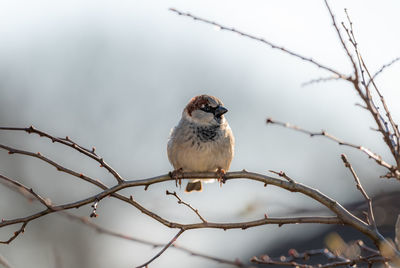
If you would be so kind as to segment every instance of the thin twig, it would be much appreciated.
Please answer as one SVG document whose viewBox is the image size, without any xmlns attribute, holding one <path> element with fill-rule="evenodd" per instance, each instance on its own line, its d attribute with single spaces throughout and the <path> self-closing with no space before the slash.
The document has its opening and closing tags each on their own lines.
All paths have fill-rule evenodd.
<svg viewBox="0 0 400 268">
<path fill-rule="evenodd" d="M 102 183 L 82 173 L 79 173 L 73 170 L 66 168 L 63 166 L 48 158 L 41 153 L 39 152 L 36 153 L 29 151 L 22 150 L 11 147 L 1 144 L 0 143 L 0 148 L 7 150 L 10 155 L 14 154 L 18 154 L 25 155 L 40 159 L 41 160 L 53 166 L 59 171 L 64 172 L 71 175 L 101 187 Z"/>
<path fill-rule="evenodd" d="M 167 195 L 172 195 L 176 197 L 178 201 L 177 200 L 178 204 L 182 204 L 190 208 L 200 219 L 203 223 L 204 223 L 208 222 L 202 217 L 198 211 L 198 209 L 193 208 L 189 203 L 185 202 L 177 195 L 175 191 L 173 192 L 169 192 L 167 189 L 166 194 Z"/>
<path fill-rule="evenodd" d="M 398 167 L 400 164 L 400 157 L 399 153 L 400 147 L 400 133 L 397 125 L 392 118 L 383 96 L 378 89 L 363 59 L 359 50 L 357 41 L 356 41 L 353 28 L 353 24 L 348 13 L 345 8 L 345 11 L 349 25 L 350 25 L 350 31 L 343 22 L 342 25 L 348 35 L 349 39 L 352 44 L 357 55 L 357 58 L 362 78 L 362 84 L 365 89 L 365 94 L 363 94 L 360 88 L 358 83 L 353 83 L 355 88 L 359 94 L 366 104 L 368 109 L 371 113 L 375 120 L 378 126 L 379 130 L 382 134 L 386 143 L 391 151 L 393 156 L 395 159 Z M 369 78 L 380 98 L 381 102 L 384 107 L 387 117 L 390 123 L 396 137 L 395 141 L 388 127 L 388 124 L 384 118 L 380 113 L 374 102 L 370 91 L 368 85 L 365 80 L 364 72 L 367 72 Z M 356 72 L 358 67 L 354 66 L 354 68 Z"/>
<path fill-rule="evenodd" d="M 45 206 L 51 211 L 55 211 L 49 200 L 46 200 L 39 195 L 35 192 L 34 192 L 32 188 L 29 188 L 22 184 L 5 176 L 1 174 L 0 175 L 0 179 L 11 185 L 12 185 L 21 192 L 25 197 L 27 192 L 28 193 Z M 21 221 L 20 223 L 23 223 L 19 230 L 16 231 L 8 240 L 4 241 L 0 241 L 0 244 L 9 244 L 16 238 L 21 234 L 24 233 L 26 225 L 28 224 L 29 220 L 25 221 Z M 5 222 L 2 218 L 1 223 Z"/>
<path fill-rule="evenodd" d="M 308 260 L 311 256 L 322 255 L 326 257 L 328 259 L 334 259 L 338 258 L 338 257 L 326 248 L 323 248 L 321 249 L 306 250 L 306 251 L 300 253 L 296 250 L 294 249 L 290 249 L 289 252 L 289 256 L 284 256 L 285 261 L 289 262 L 297 259 L 301 259 Z"/>
<path fill-rule="evenodd" d="M 224 26 L 216 22 L 193 15 L 189 13 L 183 12 L 173 8 L 170 8 L 169 10 L 181 16 L 185 16 L 204 23 L 212 25 L 216 27 L 221 30 L 224 30 L 235 33 L 240 35 L 257 41 L 265 44 L 271 47 L 271 48 L 280 50 L 288 54 L 300 59 L 311 63 L 322 69 L 328 71 L 345 80 L 350 80 L 351 78 L 337 71 L 332 68 L 322 64 L 318 62 L 311 58 L 306 57 L 285 48 L 277 45 L 263 38 L 252 35 L 241 31 L 234 28 Z"/>
<path fill-rule="evenodd" d="M 365 251 L 370 253 L 371 254 L 380 254 L 380 252 L 379 251 L 367 246 L 362 240 L 357 240 L 356 243 L 361 249 Z"/>
<path fill-rule="evenodd" d="M 55 137 L 47 133 L 37 129 L 32 126 L 26 128 L 10 127 L 0 127 L 0 131 L 1 130 L 24 131 L 30 134 L 33 133 L 37 134 L 41 137 L 45 137 L 49 139 L 54 143 L 54 142 L 62 144 L 72 148 L 81 153 L 93 159 L 99 163 L 101 167 L 103 167 L 109 171 L 120 184 L 124 180 L 110 165 L 105 162 L 103 158 L 99 157 L 95 152 L 95 148 L 93 146 L 92 150 L 89 150 L 72 141 L 68 136 L 64 139 Z"/>
<path fill-rule="evenodd" d="M 278 172 L 277 171 L 269 170 L 269 172 L 273 173 L 279 176 L 284 178 L 285 179 L 289 182 L 291 183 L 295 183 L 295 181 L 293 179 L 286 175 L 286 173 L 282 171 Z"/>
<path fill-rule="evenodd" d="M 6 268 L 11 268 L 11 266 L 4 256 L 3 257 L 0 253 L 0 265 L 2 265 Z"/>
<path fill-rule="evenodd" d="M 97 207 L 99 202 L 99 200 L 95 200 L 94 204 L 91 206 L 93 209 L 90 215 L 91 218 L 96 217 L 98 217 L 97 211 Z"/>
<path fill-rule="evenodd" d="M 9 244 L 15 239 L 22 233 L 24 233 L 25 229 L 25 228 L 27 225 L 29 221 L 25 221 L 18 230 L 14 232 L 14 233 L 8 240 L 4 241 L 0 241 L 0 244 Z"/>
<path fill-rule="evenodd" d="M 95 152 L 95 147 L 91 147 L 93 148 L 90 150 L 84 147 L 79 145 L 75 142 L 68 136 L 64 137 L 66 138 L 59 137 L 58 139 L 65 141 L 71 144 L 69 145 L 73 147 L 74 147 L 74 145 L 80 146 L 79 147 L 87 152 L 96 156 L 98 156 Z"/>
<path fill-rule="evenodd" d="M 182 229 L 168 242 L 170 243 L 166 244 L 164 248 L 152 258 L 148 261 L 143 264 L 136 267 L 137 268 L 147 267 L 148 265 L 149 264 L 162 255 L 177 239 L 177 238 L 186 230 Z"/>
<path fill-rule="evenodd" d="M 226 264 L 234 266 L 243 268 L 244 267 L 250 268 L 254 268 L 254 266 L 249 266 L 242 263 L 243 262 L 238 259 L 235 259 L 234 261 L 208 255 L 192 251 L 186 249 L 179 246 L 175 244 L 173 244 L 174 247 L 182 250 L 185 251 L 191 255 L 200 257 L 217 262 L 217 263 Z"/>
<path fill-rule="evenodd" d="M 289 123 L 282 122 L 269 118 L 266 121 L 267 124 L 272 124 L 277 125 L 307 134 L 311 137 L 318 136 L 323 136 L 341 145 L 351 147 L 359 150 L 366 154 L 369 157 L 373 159 L 380 165 L 386 168 L 396 175 L 396 179 L 400 179 L 400 174 L 397 170 L 396 167 L 390 164 L 383 160 L 381 156 L 364 147 L 360 145 L 356 145 L 342 140 L 332 135 L 325 131 L 315 132 L 310 131 Z"/>
<path fill-rule="evenodd" d="M 307 86 L 313 84 L 324 82 L 326 82 L 334 80 L 342 80 L 342 77 L 334 76 L 330 76 L 328 77 L 322 77 L 315 79 L 310 80 L 305 82 L 300 85 L 303 86 Z"/>
<path fill-rule="evenodd" d="M 357 57 L 358 67 L 361 75 L 362 83 L 365 87 L 366 85 L 366 84 L 363 67 L 361 64 L 360 57 L 360 53 L 358 48 L 358 44 L 355 37 L 353 27 L 353 23 L 350 19 L 347 9 L 344 9 L 348 22 L 350 26 L 348 27 L 351 29 L 348 29 L 344 23 L 344 22 L 341 23 L 343 28 L 344 28 L 349 39 L 348 39 L 353 46 Z M 368 87 L 366 87 L 366 93 L 368 96 L 370 100 L 371 98 L 370 93 L 368 89 Z M 357 68 L 355 68 L 355 71 L 357 71 Z"/>
<path fill-rule="evenodd" d="M 270 257 L 266 255 L 259 257 L 254 256 L 251 260 L 251 262 L 259 264 L 273 265 L 280 266 L 287 266 L 299 268 L 323 268 L 338 267 L 342 266 L 351 267 L 357 264 L 365 263 L 369 265 L 376 263 L 383 263 L 387 262 L 387 259 L 379 255 L 374 254 L 369 256 L 363 257 L 361 256 L 355 259 L 351 259 L 335 261 L 329 263 L 312 265 L 299 263 L 294 261 L 290 261 L 274 260 L 270 258 Z"/>
<path fill-rule="evenodd" d="M 357 189 L 359 190 L 365 199 L 367 203 L 368 207 L 368 219 L 369 223 L 372 227 L 376 229 L 377 228 L 374 216 L 372 205 L 372 201 L 364 189 L 360 181 L 358 176 L 352 166 L 348 160 L 347 155 L 343 154 L 342 153 L 341 158 L 345 165 L 350 171 L 355 181 Z"/>
<path fill-rule="evenodd" d="M 338 37 L 342 45 L 342 46 L 346 53 L 353 66 L 355 78 L 353 79 L 345 79 L 351 82 L 356 82 L 357 84 L 359 79 L 358 77 L 357 66 L 354 59 L 352 54 L 350 52 L 339 29 L 337 25 L 335 17 L 329 5 L 327 0 L 324 0 L 326 6 L 331 17 L 331 20 L 334 27 L 336 31 Z"/>
<path fill-rule="evenodd" d="M 146 240 L 137 238 L 124 234 L 107 229 L 98 225 L 92 221 L 85 217 L 80 217 L 70 213 L 64 211 L 59 214 L 73 220 L 75 220 L 95 230 L 96 232 L 119 238 L 130 241 L 136 242 L 141 244 L 148 245 L 154 247 L 161 247 L 166 245 L 160 243 L 156 243 Z M 187 253 L 193 256 L 196 256 L 221 263 L 232 265 L 238 267 L 247 267 L 238 260 L 233 261 L 216 257 L 211 256 L 206 254 L 194 251 L 185 247 L 179 245 L 174 242 L 170 247 Z"/>
<path fill-rule="evenodd" d="M 50 201 L 51 200 L 45 199 L 35 192 L 34 191 L 32 188 L 29 188 L 15 180 L 9 178 L 1 174 L 0 175 L 0 179 L 7 182 L 8 183 L 14 185 L 14 187 L 15 187 L 29 193 L 30 194 L 41 203 L 45 206 L 50 209 L 53 209 L 53 207 Z"/>
<path fill-rule="evenodd" d="M 387 118 L 388 118 L 393 130 L 396 137 L 396 142 L 393 142 L 391 138 L 390 133 L 386 134 L 390 137 L 387 138 L 391 141 L 392 147 L 393 145 L 394 156 L 398 164 L 400 164 L 399 147 L 400 149 L 400 132 L 398 126 L 394 121 L 384 98 L 377 86 L 366 65 L 362 57 L 360 56 L 361 61 L 370 79 L 370 80 L 374 87 L 378 95 L 386 113 Z"/>
<path fill-rule="evenodd" d="M 391 66 L 395 63 L 399 61 L 400 61 L 400 57 L 398 57 L 394 59 L 388 63 L 385 64 L 381 66 L 381 68 L 371 77 L 373 78 L 368 81 L 367 85 L 368 87 L 371 83 L 371 82 L 375 80 L 377 76 L 381 74 L 385 69 Z"/>
<path fill-rule="evenodd" d="M 345 259 L 334 254 L 326 248 L 321 248 L 323 249 L 319 249 L 307 250 L 300 253 L 293 249 L 288 250 L 289 256 L 280 256 L 277 261 L 267 255 L 263 255 L 259 257 L 253 257 L 250 261 L 257 263 L 263 262 L 263 264 L 278 265 L 287 266 L 291 266 L 304 265 L 302 267 L 314 267 L 311 265 L 297 263 L 296 260 L 308 261 L 314 256 L 321 255 L 325 257 L 331 261 L 333 260 L 342 261 Z"/>
</svg>

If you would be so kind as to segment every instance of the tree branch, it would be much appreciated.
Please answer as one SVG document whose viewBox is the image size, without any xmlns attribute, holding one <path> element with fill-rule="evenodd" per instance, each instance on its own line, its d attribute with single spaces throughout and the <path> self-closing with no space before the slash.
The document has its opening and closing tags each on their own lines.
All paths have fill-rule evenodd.
<svg viewBox="0 0 400 268">
<path fill-rule="evenodd" d="M 337 217 L 304 217 L 282 218 L 265 218 L 258 220 L 245 222 L 231 223 L 216 223 L 208 222 L 189 224 L 183 224 L 172 222 L 162 218 L 152 212 L 149 216 L 155 219 L 161 223 L 171 228 L 178 228 L 187 230 L 192 229 L 206 228 L 229 229 L 244 229 L 267 224 L 276 224 L 280 226 L 287 224 L 310 223 L 333 224 L 343 224 L 343 221 Z M 74 202 L 62 205 L 52 206 L 47 201 L 47 209 L 26 217 L 9 220 L 3 219 L 0 223 L 0 228 L 6 226 L 21 223 L 27 224 L 29 222 L 43 216 L 54 212 L 76 208 L 98 201 L 124 188 L 150 185 L 156 183 L 174 180 L 168 176 L 170 175 L 164 175 L 148 179 L 133 181 L 126 181 L 113 187 L 107 189 L 98 194 L 79 201 Z M 27 187 L 0 174 L 0 178 L 6 181 L 24 189 L 29 192 L 42 203 L 40 196 L 33 192 Z M 214 173 L 187 173 L 189 174 L 184 174 L 185 178 L 193 176 L 196 177 L 200 176 L 203 177 L 215 178 L 217 175 Z M 136 203 L 133 199 L 129 199 L 131 204 Z M 233 177 L 228 176 L 227 179 L 236 179 Z M 249 172 L 243 172 L 247 174 Z"/>
<path fill-rule="evenodd" d="M 0 254 L 0 265 L 2 265 L 6 268 L 11 268 L 11 266 L 7 260 Z"/>
<path fill-rule="evenodd" d="M 59 214 L 68 218 L 79 222 L 95 230 L 96 232 L 123 239 L 154 247 L 160 247 L 165 246 L 164 244 L 151 242 L 147 240 L 137 238 L 124 234 L 107 229 L 96 224 L 92 221 L 85 217 L 80 217 L 70 213 L 64 211 Z M 187 253 L 193 256 L 197 256 L 206 259 L 221 263 L 232 265 L 238 267 L 247 267 L 242 262 L 238 260 L 233 260 L 235 261 L 215 257 L 202 253 L 194 251 L 185 247 L 179 245 L 174 243 L 170 246 L 176 249 Z"/>
<path fill-rule="evenodd" d="M 346 142 L 332 135 L 325 131 L 315 132 L 310 131 L 297 126 L 290 123 L 281 122 L 267 117 L 266 124 L 272 124 L 277 125 L 297 131 L 308 135 L 311 137 L 318 136 L 322 136 L 327 138 L 335 142 L 340 145 L 351 147 L 361 151 L 367 155 L 370 158 L 374 159 L 379 165 L 384 167 L 388 169 L 392 174 L 396 175 L 396 179 L 400 180 L 400 173 L 397 169 L 397 167 L 390 164 L 383 160 L 381 156 L 362 146 Z"/>
<path fill-rule="evenodd" d="M 58 214 L 67 218 L 78 222 L 90 228 L 99 233 L 107 235 L 142 244 L 147 245 L 154 247 L 160 247 L 164 246 L 163 244 L 151 242 L 147 240 L 137 238 L 124 234 L 107 229 L 91 221 L 86 217 L 77 216 L 73 214 L 66 211 L 59 211 Z M 237 259 L 233 261 L 212 256 L 203 253 L 197 252 L 182 246 L 173 243 L 171 247 L 176 249 L 187 253 L 191 255 L 214 261 L 220 263 L 226 264 L 238 267 L 248 267 L 241 262 L 241 261 Z M 40 201 L 40 197 L 27 190 L 29 188 L 24 185 L 3 176 L 0 176 L 6 180 L 0 180 L 0 183 L 2 183 L 11 189 L 16 191 L 26 198 L 29 202 L 36 201 Z M 4 265 L 7 268 L 11 268 L 6 260 L 0 255 L 0 264 Z"/>
<path fill-rule="evenodd" d="M 349 29 L 342 21 L 342 25 L 346 32 L 351 43 L 352 44 L 357 55 L 358 67 L 362 77 L 362 84 L 365 90 L 365 95 L 362 91 L 357 80 L 353 83 L 356 90 L 364 101 L 368 109 L 372 115 L 378 126 L 379 130 L 383 136 L 386 143 L 395 159 L 398 167 L 400 164 L 400 158 L 399 154 L 400 146 L 400 133 L 397 126 L 391 116 L 390 112 L 382 95 L 376 85 L 371 74 L 368 69 L 359 50 L 357 41 L 356 41 L 353 28 L 353 24 L 348 13 L 345 8 L 345 11 L 349 25 Z M 388 127 L 388 124 L 383 116 L 381 115 L 372 98 L 372 96 L 367 83 L 364 76 L 364 72 L 367 72 L 368 76 L 380 98 L 380 100 L 383 106 L 394 133 L 396 140 L 394 140 L 392 135 Z M 357 65 L 354 65 L 354 70 L 358 73 Z"/>
<path fill-rule="evenodd" d="M 10 155 L 15 154 L 19 154 L 37 158 L 53 166 L 54 167 L 59 171 L 64 172 L 71 175 L 84 180 L 100 187 L 105 186 L 103 187 L 107 187 L 101 183 L 101 182 L 83 174 L 84 173 L 79 173 L 63 166 L 48 158 L 39 152 L 35 153 L 30 151 L 26 151 L 18 149 L 1 144 L 0 143 L 0 148 L 7 150 Z"/>
<path fill-rule="evenodd" d="M 299 192 L 310 197 L 330 209 L 338 218 L 326 217 L 311 217 L 289 218 L 270 218 L 253 221 L 238 223 L 212 223 L 208 222 L 204 223 L 184 224 L 177 223 L 166 220 L 151 212 L 148 215 L 163 224 L 171 228 L 177 228 L 186 230 L 204 228 L 231 229 L 245 229 L 256 226 L 267 224 L 276 224 L 280 225 L 284 224 L 303 223 L 314 223 L 335 224 L 342 223 L 351 226 L 370 237 L 376 243 L 385 243 L 387 242 L 378 231 L 372 229 L 365 223 L 352 214 L 344 208 L 336 201 L 328 197 L 317 190 L 306 186 L 300 183 L 292 182 L 255 173 L 243 171 L 239 172 L 230 172 L 226 173 L 226 180 L 246 179 L 258 181 L 264 184 L 270 184 L 287 190 L 293 192 Z M 78 201 L 62 205 L 52 206 L 52 209 L 47 209 L 29 216 L 21 218 L 9 220 L 5 220 L 0 223 L 0 227 L 20 223 L 25 223 L 40 217 L 60 210 L 64 210 L 72 208 L 78 208 L 82 206 L 102 199 L 122 189 L 130 187 L 145 186 L 166 181 L 170 181 L 174 180 L 167 175 L 163 175 L 147 179 L 130 181 L 125 181 L 88 198 Z M 205 179 L 210 178 L 215 178 L 218 176 L 214 172 L 200 173 L 195 172 L 193 173 L 183 173 L 183 178 L 188 179 L 201 178 Z"/>
<path fill-rule="evenodd" d="M 59 143 L 72 148 L 77 151 L 93 159 L 99 163 L 101 168 L 102 166 L 109 171 L 120 184 L 123 180 L 122 177 L 108 164 L 104 160 L 104 159 L 98 156 L 95 152 L 95 148 L 93 146 L 92 150 L 89 150 L 72 141 L 67 135 L 66 138 L 58 138 L 51 135 L 45 132 L 38 130 L 32 126 L 31 126 L 27 128 L 5 127 L 0 127 L 0 130 L 23 131 L 30 134 L 32 133 L 37 134 L 41 137 L 45 137 L 49 139 L 54 143 Z"/>
<path fill-rule="evenodd" d="M 400 147 L 400 132 L 398 128 L 398 126 L 394 121 L 384 98 L 377 86 L 366 65 L 363 59 L 360 54 L 360 59 L 364 68 L 366 71 L 378 95 L 386 113 L 386 116 L 388 119 L 394 132 L 395 138 L 396 136 L 396 141 L 393 140 L 389 130 L 387 133 L 389 137 L 387 138 L 391 141 L 392 147 L 393 145 L 394 156 L 398 164 L 400 163 L 399 149 Z"/>
<path fill-rule="evenodd" d="M 275 224 L 280 225 L 287 224 L 310 223 L 335 224 L 342 224 L 343 222 L 337 217 L 304 217 L 282 218 L 264 218 L 259 220 L 234 223 L 216 223 L 208 222 L 188 224 L 182 224 L 168 221 L 158 216 L 151 215 L 151 217 L 157 220 L 168 227 L 188 230 L 191 229 L 207 228 L 226 229 L 244 229 L 267 224 Z M 115 192 L 125 188 L 148 185 L 165 181 L 173 181 L 168 175 L 158 177 L 136 181 L 125 181 L 122 183 L 103 191 L 100 193 L 79 201 L 74 202 L 62 205 L 52 206 L 50 208 L 26 217 L 9 220 L 3 219 L 0 223 L 0 228 L 5 226 L 28 222 L 40 217 L 54 212 L 71 209 L 72 208 L 78 208 L 104 198 Z M 209 178 L 216 178 L 215 174 L 211 173 L 192 173 L 197 175 L 206 176 Z M 1 174 L 0 179 L 5 178 Z M 185 175 L 190 177 L 190 173 Z M 235 178 L 227 178 L 231 180 Z M 257 175 L 264 176 L 259 174 Z"/>
<path fill-rule="evenodd" d="M 371 77 L 373 78 L 369 80 L 367 84 L 368 87 L 371 83 L 371 82 L 375 80 L 377 76 L 381 74 L 385 69 L 391 66 L 395 63 L 399 61 L 400 61 L 400 57 L 398 57 L 394 59 L 388 63 L 381 66 L 381 68 Z"/>
<path fill-rule="evenodd" d="M 342 80 L 342 77 L 334 76 L 330 76 L 328 77 L 321 77 L 316 79 L 312 79 L 301 84 L 302 87 L 307 86 L 312 84 L 316 84 L 318 83 L 331 81 L 336 80 Z"/>
<path fill-rule="evenodd" d="M 7 182 L 8 183 L 14 185 L 14 187 L 15 187 L 24 191 L 30 194 L 37 200 L 45 206 L 50 209 L 52 209 L 52 206 L 50 201 L 43 198 L 35 192 L 34 191 L 32 188 L 29 188 L 22 184 L 18 182 L 0 174 L 0 179 Z"/>
<path fill-rule="evenodd" d="M 164 248 L 152 258 L 148 261 L 141 265 L 136 267 L 137 268 L 147 267 L 148 265 L 160 256 L 161 256 L 163 252 L 171 246 L 177 239 L 177 238 L 186 230 L 182 229 L 168 242 L 170 243 L 166 244 Z"/>
<path fill-rule="evenodd" d="M 371 226 L 376 229 L 377 229 L 377 227 L 374 216 L 372 205 L 372 201 L 362 186 L 357 174 L 348 160 L 347 155 L 343 154 L 342 153 L 341 158 L 345 165 L 350 171 L 356 183 L 357 188 L 361 193 L 365 199 L 367 203 L 368 207 L 368 221 Z"/>
<path fill-rule="evenodd" d="M 227 27 L 215 22 L 193 15 L 189 13 L 183 12 L 173 8 L 170 8 L 169 10 L 181 16 L 188 17 L 198 21 L 218 27 L 218 29 L 227 31 L 235 33 L 240 35 L 257 41 L 265 44 L 271 47 L 271 48 L 280 50 L 290 55 L 300 59 L 311 63 L 319 68 L 323 69 L 334 74 L 339 77 L 345 80 L 350 80 L 351 78 L 337 71 L 332 68 L 322 64 L 318 62 L 311 58 L 306 57 L 285 48 L 277 45 L 263 38 L 252 35 L 241 31 L 234 28 Z"/>
<path fill-rule="evenodd" d="M 348 48 L 340 31 L 337 25 L 335 17 L 329 5 L 327 0 L 324 0 L 326 6 L 331 17 L 331 19 L 333 26 L 335 29 L 338 37 L 341 43 L 343 48 L 345 51 L 347 55 L 349 60 L 350 60 L 353 67 L 355 78 L 345 79 L 348 81 L 358 84 L 359 78 L 356 64 L 354 59 Z"/>
<path fill-rule="evenodd" d="M 177 195 L 175 191 L 173 193 L 168 191 L 167 189 L 166 194 L 167 195 L 172 195 L 176 197 L 178 201 L 178 204 L 182 204 L 190 208 L 200 219 L 203 223 L 205 223 L 207 222 L 200 214 L 197 209 L 194 208 L 189 204 L 185 202 Z"/>
<path fill-rule="evenodd" d="M 24 221 L 20 228 L 16 231 L 14 233 L 8 240 L 4 241 L 0 241 L 0 244 L 9 244 L 15 239 L 20 235 L 18 234 L 24 233 L 25 229 L 26 226 L 29 221 Z M 2 221 L 3 223 L 3 220 Z"/>
<path fill-rule="evenodd" d="M 371 265 L 374 263 L 385 263 L 387 260 L 383 257 L 379 255 L 369 255 L 371 256 L 361 257 L 355 259 L 339 261 L 336 261 L 324 264 L 311 265 L 307 264 L 303 264 L 293 261 L 288 262 L 279 260 L 273 260 L 267 256 L 262 256 L 261 258 L 255 257 L 251 258 L 251 262 L 259 264 L 275 265 L 284 266 L 288 266 L 302 268 L 324 268 L 344 266 L 351 267 L 357 264 L 368 263 L 366 264 Z"/>
</svg>

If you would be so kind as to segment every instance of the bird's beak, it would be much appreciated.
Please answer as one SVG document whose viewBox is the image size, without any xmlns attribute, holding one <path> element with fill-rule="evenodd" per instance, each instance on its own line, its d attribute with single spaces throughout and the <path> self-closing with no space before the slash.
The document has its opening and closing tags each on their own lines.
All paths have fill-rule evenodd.
<svg viewBox="0 0 400 268">
<path fill-rule="evenodd" d="M 216 117 L 220 117 L 227 112 L 229 111 L 224 107 L 222 106 L 218 106 L 215 111 L 214 114 Z"/>
</svg>

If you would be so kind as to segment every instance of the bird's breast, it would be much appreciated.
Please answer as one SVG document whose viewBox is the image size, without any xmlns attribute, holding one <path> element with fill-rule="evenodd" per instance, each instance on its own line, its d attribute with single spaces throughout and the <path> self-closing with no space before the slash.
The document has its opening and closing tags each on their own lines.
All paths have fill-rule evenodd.
<svg viewBox="0 0 400 268">
<path fill-rule="evenodd" d="M 168 146 L 168 154 L 170 161 L 176 169 L 181 168 L 188 171 L 213 171 L 219 168 L 228 169 L 233 156 L 233 136 L 232 136 L 229 128 L 211 127 L 195 126 L 191 125 L 185 129 L 181 129 L 181 133 L 173 133 Z"/>
</svg>

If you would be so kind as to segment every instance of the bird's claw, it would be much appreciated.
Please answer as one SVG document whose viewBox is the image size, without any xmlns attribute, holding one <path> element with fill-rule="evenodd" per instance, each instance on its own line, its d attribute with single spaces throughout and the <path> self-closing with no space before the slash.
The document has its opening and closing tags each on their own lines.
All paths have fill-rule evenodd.
<svg viewBox="0 0 400 268">
<path fill-rule="evenodd" d="M 216 170 L 217 177 L 218 183 L 219 181 L 221 188 L 223 183 L 224 185 L 226 181 L 226 176 L 225 176 L 226 174 L 225 170 L 221 168 L 218 168 L 217 172 Z"/>
<path fill-rule="evenodd" d="M 178 187 L 178 183 L 180 188 L 182 184 L 183 170 L 184 169 L 180 168 L 171 172 L 169 172 L 169 176 L 173 179 L 175 180 L 176 186 L 177 187 Z"/>
</svg>

